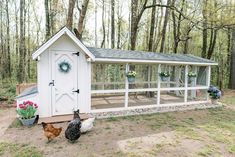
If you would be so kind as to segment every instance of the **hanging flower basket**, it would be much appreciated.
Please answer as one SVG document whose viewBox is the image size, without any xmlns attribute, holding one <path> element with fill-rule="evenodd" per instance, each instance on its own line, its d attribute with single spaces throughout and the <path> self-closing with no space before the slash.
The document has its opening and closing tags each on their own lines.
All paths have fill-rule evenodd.
<svg viewBox="0 0 235 157">
<path fill-rule="evenodd" d="M 161 76 L 161 79 L 163 82 L 168 81 L 169 77 Z"/>
<path fill-rule="evenodd" d="M 188 79 L 190 83 L 195 81 L 197 76 L 198 75 L 194 72 L 189 72 L 188 75 Z"/>
<path fill-rule="evenodd" d="M 135 81 L 135 77 L 128 77 L 128 82 L 134 82 Z"/>
<path fill-rule="evenodd" d="M 214 86 L 210 86 L 208 90 L 209 95 L 211 98 L 211 103 L 214 105 L 218 104 L 218 99 L 220 99 L 221 95 L 221 91 Z"/>
<path fill-rule="evenodd" d="M 162 81 L 164 81 L 164 82 L 169 80 L 170 75 L 169 72 L 162 72 L 158 75 L 160 75 Z"/>
<path fill-rule="evenodd" d="M 196 77 L 188 77 L 189 83 L 194 82 L 196 79 Z"/>
<path fill-rule="evenodd" d="M 134 82 L 135 80 L 136 72 L 134 71 L 128 71 L 128 74 L 127 72 L 126 76 L 129 82 Z"/>
</svg>

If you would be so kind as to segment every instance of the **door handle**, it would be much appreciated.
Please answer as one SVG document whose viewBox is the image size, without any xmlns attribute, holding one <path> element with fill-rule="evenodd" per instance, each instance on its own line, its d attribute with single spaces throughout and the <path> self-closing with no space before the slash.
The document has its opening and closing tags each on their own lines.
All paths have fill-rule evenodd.
<svg viewBox="0 0 235 157">
<path fill-rule="evenodd" d="M 78 89 L 74 91 L 71 92 L 74 92 L 79 93 L 79 89 Z"/>
<path fill-rule="evenodd" d="M 49 84 L 50 87 L 51 85 L 54 86 L 54 80 L 52 80 Z"/>
</svg>

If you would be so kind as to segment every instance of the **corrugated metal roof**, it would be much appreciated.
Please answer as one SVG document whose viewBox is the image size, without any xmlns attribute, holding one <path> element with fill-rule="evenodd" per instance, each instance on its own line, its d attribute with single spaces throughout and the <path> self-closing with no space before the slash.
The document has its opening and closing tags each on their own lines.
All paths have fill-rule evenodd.
<svg viewBox="0 0 235 157">
<path fill-rule="evenodd" d="M 38 91 L 37 86 L 31 86 L 33 87 L 26 88 L 21 94 L 16 97 L 16 99 L 26 96 L 33 94 L 38 93 Z"/>
<path fill-rule="evenodd" d="M 146 60 L 165 61 L 169 61 L 186 62 L 209 63 L 216 63 L 216 62 L 189 54 L 170 54 L 153 52 L 139 51 L 126 50 L 114 49 L 108 49 L 100 48 L 88 47 L 88 50 L 94 54 L 95 58 L 117 59 L 125 59 L 130 60 L 128 59 L 141 60 Z"/>
</svg>

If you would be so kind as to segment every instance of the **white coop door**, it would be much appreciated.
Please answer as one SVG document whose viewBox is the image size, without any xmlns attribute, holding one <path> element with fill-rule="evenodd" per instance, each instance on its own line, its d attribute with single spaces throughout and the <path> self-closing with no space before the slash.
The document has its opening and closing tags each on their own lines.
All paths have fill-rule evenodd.
<svg viewBox="0 0 235 157">
<path fill-rule="evenodd" d="M 53 115 L 72 114 L 73 110 L 77 109 L 78 105 L 78 92 L 77 73 L 78 57 L 74 52 L 62 51 L 54 51 L 50 54 L 52 54 L 52 81 L 51 85 L 52 89 L 52 113 Z"/>
</svg>

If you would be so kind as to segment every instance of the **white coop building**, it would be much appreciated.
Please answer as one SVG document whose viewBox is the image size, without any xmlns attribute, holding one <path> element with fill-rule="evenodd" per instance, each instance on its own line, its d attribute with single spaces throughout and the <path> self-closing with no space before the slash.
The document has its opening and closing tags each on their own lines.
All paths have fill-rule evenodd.
<svg viewBox="0 0 235 157">
<path fill-rule="evenodd" d="M 61 115 L 72 114 L 73 110 L 80 109 L 80 113 L 100 113 L 124 111 L 129 111 L 137 109 L 144 109 L 171 106 L 194 105 L 207 104 L 209 101 L 207 90 L 210 85 L 211 65 L 218 65 L 213 61 L 191 55 L 158 53 L 154 52 L 134 51 L 87 47 L 79 41 L 73 33 L 68 28 L 64 27 L 33 53 L 33 59 L 37 61 L 37 86 L 29 88 L 17 97 L 17 103 L 27 100 L 31 100 L 37 103 L 39 107 L 39 117 L 49 117 Z M 125 75 L 131 70 L 137 73 L 134 81 L 130 82 Z M 163 72 L 168 73 L 170 76 L 164 79 L 159 75 Z M 190 73 L 197 74 L 193 77 L 190 77 Z"/>
</svg>

